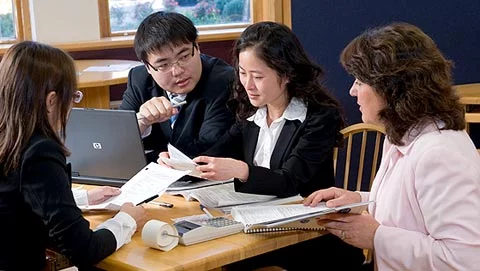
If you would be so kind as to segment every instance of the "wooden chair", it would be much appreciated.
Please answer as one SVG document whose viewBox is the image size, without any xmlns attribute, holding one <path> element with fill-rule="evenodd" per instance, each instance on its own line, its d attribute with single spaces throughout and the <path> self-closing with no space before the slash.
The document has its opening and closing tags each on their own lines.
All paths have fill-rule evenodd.
<svg viewBox="0 0 480 271">
<path fill-rule="evenodd" d="M 336 176 L 338 176 L 337 167 L 340 153 L 344 159 L 343 184 L 344 189 L 352 190 L 353 187 L 355 191 L 362 190 L 362 181 L 364 180 L 365 168 L 368 164 L 367 172 L 368 180 L 368 189 L 369 191 L 375 176 L 380 159 L 380 150 L 383 140 L 385 132 L 382 127 L 370 124 L 358 123 L 347 127 L 341 130 L 345 140 L 343 147 L 337 148 L 334 149 L 334 171 Z M 365 265 L 371 262 L 373 255 L 372 251 L 368 250 L 364 250 L 365 260 Z M 352 179 L 356 181 L 352 184 L 348 181 Z M 356 172 L 351 172 L 355 169 L 356 167 Z M 352 166 L 356 163 L 357 167 Z"/>
<path fill-rule="evenodd" d="M 368 189 L 369 191 L 378 167 L 380 156 L 380 150 L 384 135 L 385 132 L 383 128 L 372 124 L 358 123 L 347 127 L 341 130 L 345 140 L 343 147 L 337 148 L 334 149 L 334 171 L 336 176 L 339 177 L 338 166 L 338 160 L 344 160 L 343 169 L 343 188 L 346 189 L 353 190 L 352 186 L 349 181 L 352 176 L 355 181 L 354 190 L 361 190 L 363 178 L 365 174 L 365 168 L 368 164 L 367 172 L 366 172 L 369 177 Z M 343 159 L 338 159 L 341 153 Z"/>
<path fill-rule="evenodd" d="M 480 83 L 476 83 L 474 84 L 467 84 L 457 85 L 453 86 L 457 93 L 460 99 L 460 103 L 465 106 L 465 112 L 466 130 L 468 134 L 470 131 L 470 123 L 480 123 Z"/>
</svg>

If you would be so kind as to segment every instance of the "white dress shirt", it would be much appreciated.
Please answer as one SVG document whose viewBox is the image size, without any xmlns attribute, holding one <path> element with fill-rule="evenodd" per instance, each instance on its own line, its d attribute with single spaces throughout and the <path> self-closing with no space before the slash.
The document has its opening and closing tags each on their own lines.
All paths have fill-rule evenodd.
<svg viewBox="0 0 480 271">
<path fill-rule="evenodd" d="M 128 214 L 124 212 L 119 212 L 118 214 L 99 225 L 95 230 L 104 229 L 111 231 L 115 238 L 117 246 L 117 250 L 122 246 L 130 242 L 131 240 L 131 236 L 135 233 L 136 229 L 136 221 Z M 75 201 L 77 206 L 82 205 L 88 205 L 88 195 L 87 190 L 83 189 L 72 189 Z"/>
<path fill-rule="evenodd" d="M 265 106 L 257 109 L 256 113 L 247 119 L 248 121 L 252 121 L 260 128 L 253 160 L 254 165 L 263 167 L 270 168 L 270 161 L 273 151 L 286 120 L 298 120 L 303 123 L 306 117 L 307 107 L 300 99 L 293 97 L 281 117 L 275 120 L 268 127 L 267 120 L 267 107 Z"/>
</svg>

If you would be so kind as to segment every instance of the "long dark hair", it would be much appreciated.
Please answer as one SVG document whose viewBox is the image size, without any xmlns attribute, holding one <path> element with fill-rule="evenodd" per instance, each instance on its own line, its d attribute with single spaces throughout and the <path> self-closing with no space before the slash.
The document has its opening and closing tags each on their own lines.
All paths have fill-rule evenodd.
<svg viewBox="0 0 480 271">
<path fill-rule="evenodd" d="M 71 106 L 73 93 L 76 87 L 76 75 L 73 59 L 62 50 L 46 45 L 30 41 L 25 41 L 13 45 L 5 54 L 0 64 L 0 163 L 3 167 L 1 172 L 6 175 L 19 166 L 22 153 L 32 134 L 36 131 L 58 143 L 62 147 L 66 156 L 68 152 L 63 143 L 65 136 L 65 130 L 68 114 Z M 60 135 L 52 127 L 48 120 L 46 101 L 47 96 L 51 91 L 55 91 L 57 96 L 58 119 L 61 125 Z"/>
<path fill-rule="evenodd" d="M 386 100 L 386 107 L 379 112 L 379 116 L 385 127 L 387 136 L 391 142 L 397 145 L 403 145 L 402 138 L 410 129 L 430 121 L 442 120 L 446 125 L 441 129 L 463 130 L 465 126 L 463 109 L 455 92 L 452 87 L 451 62 L 444 57 L 432 39 L 417 27 L 406 23 L 393 23 L 393 24 L 368 30 L 357 37 L 346 46 L 341 55 L 341 62 L 346 71 L 361 81 L 373 87 L 378 94 Z"/>
<path fill-rule="evenodd" d="M 323 72 L 322 68 L 310 60 L 300 42 L 296 36 L 287 26 L 273 22 L 259 22 L 246 28 L 234 45 L 233 54 L 234 65 L 236 72 L 235 80 L 233 90 L 233 98 L 229 103 L 236 111 L 237 120 L 244 120 L 253 114 L 256 109 L 249 101 L 245 90 L 239 79 L 239 54 L 243 51 L 249 48 L 254 49 L 256 56 L 266 63 L 267 66 L 276 71 L 277 75 L 281 78 L 287 78 L 288 82 L 286 86 L 289 99 L 296 97 L 302 100 L 310 107 L 328 107 L 337 108 L 340 114 L 341 112 L 339 102 L 329 94 L 325 87 L 320 82 Z M 340 123 L 339 128 L 344 127 L 343 118 L 339 118 Z"/>
</svg>

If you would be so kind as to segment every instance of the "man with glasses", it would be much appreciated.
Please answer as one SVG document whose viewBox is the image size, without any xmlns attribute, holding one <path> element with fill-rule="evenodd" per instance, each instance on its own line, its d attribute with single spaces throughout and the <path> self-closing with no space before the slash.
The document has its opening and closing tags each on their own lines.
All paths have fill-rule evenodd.
<svg viewBox="0 0 480 271">
<path fill-rule="evenodd" d="M 230 87 L 234 77 L 233 68 L 220 59 L 201 54 L 197 42 L 197 30 L 190 19 L 178 13 L 160 11 L 152 14 L 145 18 L 138 28 L 134 42 L 134 47 L 137 57 L 146 65 L 133 68 L 129 74 L 127 88 L 124 94 L 120 109 L 136 111 L 140 130 L 144 139 L 145 150 L 154 150 L 147 157 L 149 161 L 156 161 L 160 152 L 167 150 L 167 144 L 170 143 L 189 156 L 194 157 L 207 149 L 222 135 L 228 130 L 234 121 L 233 115 L 226 106 L 230 93 Z"/>
</svg>

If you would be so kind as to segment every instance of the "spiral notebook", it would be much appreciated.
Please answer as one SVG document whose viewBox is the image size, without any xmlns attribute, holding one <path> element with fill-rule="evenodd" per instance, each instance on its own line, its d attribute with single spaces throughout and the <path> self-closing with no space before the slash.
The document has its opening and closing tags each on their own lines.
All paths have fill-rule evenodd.
<svg viewBox="0 0 480 271">
<path fill-rule="evenodd" d="M 316 218 L 329 213 L 339 212 L 344 213 L 355 213 L 359 214 L 363 211 L 367 209 L 368 204 L 373 202 L 371 201 L 346 205 L 333 208 L 327 208 L 324 202 L 315 207 L 304 206 L 303 204 L 293 204 L 273 206 L 243 206 L 233 207 L 231 211 L 232 217 L 243 224 L 245 233 L 277 232 L 282 231 L 307 230 L 325 230 L 325 228 L 317 224 Z"/>
</svg>

